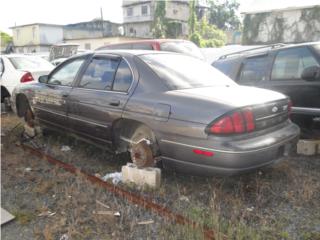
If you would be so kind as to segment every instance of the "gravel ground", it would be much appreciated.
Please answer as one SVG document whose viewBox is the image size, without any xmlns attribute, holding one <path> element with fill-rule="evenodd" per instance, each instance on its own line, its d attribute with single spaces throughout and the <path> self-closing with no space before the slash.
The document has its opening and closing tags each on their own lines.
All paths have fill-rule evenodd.
<svg viewBox="0 0 320 240">
<path fill-rule="evenodd" d="M 73 175 L 55 167 L 46 161 L 24 152 L 13 144 L 19 139 L 21 127 L 14 128 L 20 120 L 9 114 L 1 116 L 2 132 L 6 135 L 2 137 L 1 168 L 1 203 L 4 208 L 16 216 L 15 220 L 3 226 L 1 230 L 1 239 L 202 239 L 201 232 L 177 225 L 142 208 L 117 197 L 105 190 L 94 186 L 80 176 Z M 196 221 L 204 224 L 216 231 L 222 232 L 234 239 L 320 239 L 320 156 L 309 157 L 295 156 L 272 167 L 259 170 L 241 176 L 204 178 L 163 171 L 161 189 L 140 188 L 133 185 L 119 184 L 123 188 L 142 195 Z M 65 135 L 50 132 L 46 136 L 38 137 L 35 141 L 45 151 L 58 159 L 75 165 L 88 173 L 104 175 L 111 172 L 120 171 L 121 167 L 127 160 L 127 155 L 117 156 Z M 120 217 L 109 215 L 97 215 L 96 211 L 107 211 L 120 212 Z M 152 220 L 152 224 L 140 225 L 138 222 Z M 71 150 L 62 152 L 62 146 L 69 146 Z M 101 202 L 109 207 L 109 209 L 96 202 Z"/>
</svg>

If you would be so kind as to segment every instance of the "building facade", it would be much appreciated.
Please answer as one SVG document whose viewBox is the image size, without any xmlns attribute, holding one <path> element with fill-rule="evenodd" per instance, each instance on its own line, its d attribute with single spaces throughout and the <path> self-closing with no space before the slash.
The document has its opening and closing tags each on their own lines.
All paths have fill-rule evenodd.
<svg viewBox="0 0 320 240">
<path fill-rule="evenodd" d="M 124 32 L 125 36 L 145 38 L 152 38 L 152 26 L 154 19 L 156 6 L 158 1 L 154 0 L 123 0 L 123 22 Z M 175 35 L 181 37 L 186 37 L 188 33 L 189 6 L 189 0 L 171 0 L 166 2 L 166 13 L 165 18 L 170 22 L 174 22 L 175 24 L 176 31 Z M 197 6 L 198 17 L 204 16 L 207 8 L 205 0 L 197 1 Z"/>
<path fill-rule="evenodd" d="M 247 12 L 243 13 L 245 15 L 243 25 L 244 23 L 242 42 L 243 45 L 260 44 L 287 43 L 295 43 L 315 41 L 319 41 L 320 37 L 320 5 L 312 5 L 314 6 L 292 7 L 281 9 L 277 9 L 266 11 Z"/>
<path fill-rule="evenodd" d="M 15 52 L 20 53 L 42 52 L 46 52 L 50 50 L 51 45 L 58 42 L 62 42 L 63 38 L 63 26 L 59 25 L 39 23 L 32 24 L 16 26 L 11 28 L 13 33 L 13 43 L 15 50 Z"/>
</svg>

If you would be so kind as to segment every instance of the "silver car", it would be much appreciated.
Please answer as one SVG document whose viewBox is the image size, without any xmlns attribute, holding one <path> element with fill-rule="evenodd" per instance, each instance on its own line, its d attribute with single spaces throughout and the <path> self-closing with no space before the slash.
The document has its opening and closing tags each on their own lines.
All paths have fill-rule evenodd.
<svg viewBox="0 0 320 240">
<path fill-rule="evenodd" d="M 174 53 L 149 51 L 115 50 L 113 51 L 99 51 L 72 57 L 57 67 L 47 76 L 41 76 L 38 83 L 26 85 L 15 89 L 13 103 L 18 116 L 24 117 L 30 128 L 39 125 L 58 129 L 75 134 L 87 141 L 121 152 L 129 151 L 133 162 L 140 167 L 152 166 L 161 160 L 164 167 L 176 170 L 208 175 L 217 173 L 230 174 L 251 170 L 274 163 L 289 155 L 295 145 L 299 135 L 299 128 L 289 120 L 291 104 L 286 95 L 268 90 L 251 87 L 240 86 L 208 64 L 194 58 Z"/>
</svg>

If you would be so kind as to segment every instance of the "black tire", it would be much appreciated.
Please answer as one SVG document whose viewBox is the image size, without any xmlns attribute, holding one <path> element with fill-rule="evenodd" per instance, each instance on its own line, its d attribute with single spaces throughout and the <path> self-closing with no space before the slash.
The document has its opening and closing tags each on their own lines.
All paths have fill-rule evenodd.
<svg viewBox="0 0 320 240">
<path fill-rule="evenodd" d="M 155 155 L 156 157 L 158 150 L 156 141 L 155 137 L 153 133 L 149 128 L 144 125 L 139 125 L 135 130 L 131 137 L 130 150 L 130 155 L 132 162 L 136 164 L 138 168 L 153 167 L 156 165 Z"/>
</svg>

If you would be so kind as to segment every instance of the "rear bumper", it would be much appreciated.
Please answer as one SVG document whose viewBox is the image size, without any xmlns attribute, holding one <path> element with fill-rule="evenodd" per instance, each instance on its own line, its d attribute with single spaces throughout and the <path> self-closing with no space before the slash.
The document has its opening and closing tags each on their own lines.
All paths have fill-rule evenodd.
<svg viewBox="0 0 320 240">
<path fill-rule="evenodd" d="M 296 147 L 300 131 L 298 127 L 291 123 L 286 126 L 273 132 L 245 140 L 219 139 L 207 139 L 205 144 L 199 144 L 199 141 L 196 141 L 192 144 L 166 140 L 161 140 L 161 146 L 166 148 L 166 153 L 162 157 L 163 163 L 165 168 L 169 168 L 178 171 L 201 175 L 212 175 L 219 174 L 226 175 L 235 174 L 248 171 L 265 166 L 273 164 L 280 161 L 291 154 Z M 199 149 L 211 152 L 215 155 L 210 157 L 193 154 L 193 149 Z"/>
</svg>

